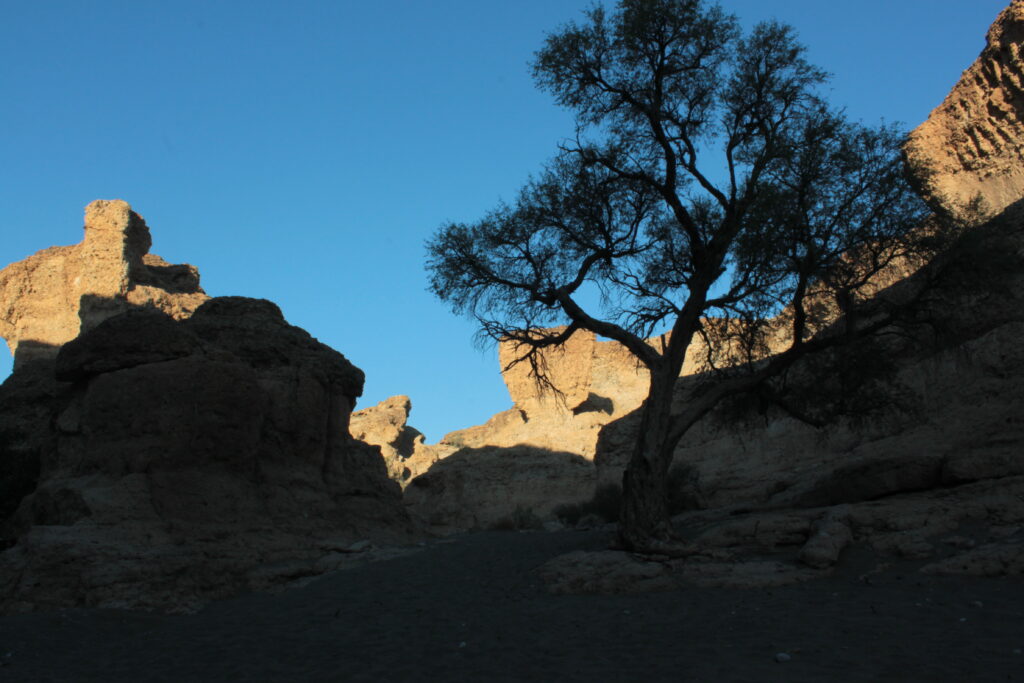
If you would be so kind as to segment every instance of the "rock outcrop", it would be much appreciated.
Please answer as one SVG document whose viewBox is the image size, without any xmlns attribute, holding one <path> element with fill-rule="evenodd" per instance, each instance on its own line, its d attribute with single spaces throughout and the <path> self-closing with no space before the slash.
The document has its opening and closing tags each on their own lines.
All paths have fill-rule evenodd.
<svg viewBox="0 0 1024 683">
<path fill-rule="evenodd" d="M 967 220 L 973 220 L 970 204 L 978 197 L 981 201 L 980 209 L 983 215 L 995 215 L 1024 196 L 1024 169 L 1021 164 L 1024 151 L 1024 0 L 1014 0 L 999 16 L 988 32 L 986 46 L 976 61 L 966 71 L 942 104 L 934 110 L 925 122 L 912 132 L 905 149 L 907 160 L 918 187 L 934 209 Z"/>
<path fill-rule="evenodd" d="M 201 290 L 195 267 L 170 265 L 148 252 L 151 240 L 146 223 L 123 201 L 95 201 L 86 208 L 85 239 L 80 245 L 47 249 L 0 271 L 0 330 L 15 354 L 15 371 L 0 387 L 0 613 L 50 606 L 87 605 L 189 610 L 214 597 L 277 585 L 346 565 L 374 544 L 407 541 L 416 533 L 377 448 L 350 437 L 349 417 L 363 386 L 364 374 L 341 355 L 285 321 L 276 304 L 239 297 L 210 298 Z"/>
<path fill-rule="evenodd" d="M 549 349 L 537 356 L 550 385 L 539 383 L 527 362 L 515 363 L 520 351 L 510 341 L 499 344 L 499 364 L 514 407 L 496 415 L 485 424 L 450 433 L 442 439 L 441 444 L 470 448 L 529 446 L 535 448 L 571 452 L 592 460 L 600 427 L 635 409 L 646 395 L 648 373 L 623 346 L 613 341 L 598 341 L 592 332 L 576 331 L 563 346 Z"/>
<path fill-rule="evenodd" d="M 15 359 L 15 368 L 38 358 L 54 358 L 60 346 L 107 318 L 134 307 L 146 306 L 158 309 L 177 319 L 186 318 L 208 298 L 201 288 L 197 269 L 189 265 L 170 265 L 158 256 L 148 253 L 152 239 L 145 221 L 122 200 L 97 200 L 86 206 L 84 238 L 80 244 L 46 249 L 0 270 L 0 336 L 6 339 Z"/>
<path fill-rule="evenodd" d="M 373 406 L 353 412 L 351 416 L 350 429 L 352 436 L 359 441 L 379 447 L 385 462 L 389 477 L 404 487 L 414 478 L 424 473 L 437 461 L 452 450 L 439 445 L 433 446 L 426 444 L 422 433 L 407 424 L 412 405 L 408 396 L 401 395 L 391 397 Z"/>
<path fill-rule="evenodd" d="M 596 471 L 592 462 L 601 427 L 637 408 L 646 394 L 647 372 L 619 343 L 599 341 L 592 332 L 576 331 L 564 346 L 547 350 L 538 358 L 551 385 L 538 383 L 528 362 L 515 363 L 519 351 L 511 341 L 499 344 L 499 362 L 514 407 L 493 416 L 487 423 L 446 434 L 437 445 L 417 446 L 415 458 L 400 461 L 414 473 L 407 486 L 404 499 L 416 518 L 444 530 L 513 526 L 551 517 L 557 508 L 590 499 L 594 492 Z M 384 439 L 366 435 L 368 443 L 382 443 Z M 363 411 L 369 413 L 380 410 L 383 405 Z"/>
<path fill-rule="evenodd" d="M 137 309 L 111 317 L 64 346 L 50 368 L 56 377 L 48 422 L 50 437 L 42 442 L 38 484 L 5 523 L 5 536 L 18 542 L 0 555 L 0 611 L 78 604 L 188 610 L 210 598 L 273 585 L 325 571 L 346 563 L 349 551 L 366 546 L 365 540 L 396 542 L 409 539 L 413 529 L 402 505 L 399 487 L 388 479 L 379 450 L 349 437 L 349 415 L 363 384 L 363 373 L 342 356 L 286 322 L 275 305 L 264 300 L 226 297 L 210 299 L 182 322 L 155 309 Z M 19 398 L 24 386 L 9 380 L 0 389 L 0 401 Z"/>
</svg>

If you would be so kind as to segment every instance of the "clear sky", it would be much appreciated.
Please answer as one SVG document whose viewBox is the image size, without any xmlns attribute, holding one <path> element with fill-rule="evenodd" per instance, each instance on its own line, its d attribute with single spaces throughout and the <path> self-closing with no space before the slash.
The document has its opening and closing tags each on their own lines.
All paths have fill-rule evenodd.
<svg viewBox="0 0 1024 683">
<path fill-rule="evenodd" d="M 517 190 L 572 130 L 570 117 L 532 86 L 527 65 L 547 33 L 581 14 L 591 0 L 446 0 L 420 1 L 110 0 L 0 0 L 0 236 L 0 267 L 46 247 L 80 242 L 83 206 L 95 198 L 124 198 L 148 221 L 154 236 L 153 251 L 172 262 L 198 265 L 208 294 L 265 297 L 279 304 L 287 319 L 343 353 L 368 374 L 362 408 L 397 393 L 412 396 L 412 423 L 435 442 L 447 431 L 478 424 L 511 404 L 499 374 L 495 350 L 474 347 L 472 323 L 455 317 L 426 292 L 423 242 L 445 221 L 471 221 Z M 986 29 L 1009 0 L 861 0 L 850 4 L 808 0 L 723 0 L 722 5 L 748 23 L 773 16 L 795 26 L 813 61 L 833 73 L 832 98 L 856 119 L 898 121 L 910 128 L 924 120 L 983 48 Z M 10 373 L 10 359 L 3 353 L 0 378 Z"/>
</svg>

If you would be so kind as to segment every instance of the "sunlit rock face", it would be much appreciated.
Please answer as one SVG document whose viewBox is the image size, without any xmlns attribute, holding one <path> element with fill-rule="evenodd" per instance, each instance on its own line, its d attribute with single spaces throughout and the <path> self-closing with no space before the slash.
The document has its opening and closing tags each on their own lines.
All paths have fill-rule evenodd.
<svg viewBox="0 0 1024 683">
<path fill-rule="evenodd" d="M 516 362 L 524 351 L 508 340 L 499 344 L 499 361 L 504 381 L 514 404 L 513 409 L 498 414 L 485 424 L 449 434 L 442 441 L 467 447 L 513 446 L 523 445 L 575 453 L 586 459 L 592 459 L 598 432 L 603 425 L 637 407 L 646 395 L 649 374 L 624 347 L 616 342 L 598 340 L 592 332 L 581 330 L 574 333 L 564 345 L 543 350 L 537 357 L 537 370 L 544 374 L 547 383 L 538 382 L 534 368 L 528 361 Z"/>
<path fill-rule="evenodd" d="M 6 339 L 15 359 L 15 368 L 35 359 L 55 357 L 59 347 L 105 319 L 134 307 L 146 306 L 158 309 L 177 319 L 187 318 L 208 297 L 200 287 L 198 270 L 190 265 L 172 265 L 150 252 L 151 236 L 145 221 L 126 202 L 119 200 L 96 200 L 85 208 L 84 240 L 77 245 L 48 248 L 0 270 L 0 335 Z"/>
<path fill-rule="evenodd" d="M 988 33 L 986 46 L 976 61 L 964 71 L 961 78 L 940 106 L 935 109 L 927 120 L 911 133 L 905 152 L 914 179 L 922 194 L 937 211 L 974 221 L 970 208 L 971 202 L 980 197 L 982 215 L 992 216 L 1024 196 L 1024 85 L 1024 0 L 1014 0 L 995 21 Z"/>
<path fill-rule="evenodd" d="M 376 405 L 353 412 L 349 428 L 353 438 L 380 448 L 387 468 L 389 477 L 404 487 L 417 476 L 425 472 L 441 457 L 452 451 L 442 446 L 426 445 L 423 434 L 407 424 L 412 405 L 408 396 L 399 395 L 387 398 Z"/>
</svg>

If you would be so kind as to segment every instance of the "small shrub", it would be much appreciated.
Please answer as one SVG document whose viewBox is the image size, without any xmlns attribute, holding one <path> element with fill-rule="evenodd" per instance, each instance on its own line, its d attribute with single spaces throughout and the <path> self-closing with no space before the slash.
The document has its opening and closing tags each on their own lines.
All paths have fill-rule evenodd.
<svg viewBox="0 0 1024 683">
<path fill-rule="evenodd" d="M 590 500 L 579 503 L 560 505 L 554 509 L 554 513 L 559 520 L 568 527 L 575 527 L 581 520 L 589 515 L 596 515 L 606 522 L 618 522 L 621 508 L 622 491 L 620 485 L 609 483 L 598 487 Z"/>
<path fill-rule="evenodd" d="M 575 527 L 583 515 L 582 508 L 583 504 L 577 503 L 575 504 L 562 504 L 557 506 L 553 509 L 553 513 L 559 521 L 568 527 Z"/>
<path fill-rule="evenodd" d="M 491 528 L 492 530 L 509 531 L 532 530 L 542 529 L 543 524 L 542 520 L 529 508 L 521 505 L 516 507 L 515 511 L 509 516 L 501 518 L 494 523 Z"/>
</svg>

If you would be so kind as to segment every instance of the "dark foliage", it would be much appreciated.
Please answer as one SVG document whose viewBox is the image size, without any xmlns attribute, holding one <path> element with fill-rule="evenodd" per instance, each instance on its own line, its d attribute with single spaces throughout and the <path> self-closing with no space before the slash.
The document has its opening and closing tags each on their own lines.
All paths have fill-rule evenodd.
<svg viewBox="0 0 1024 683">
<path fill-rule="evenodd" d="M 431 290 L 456 312 L 477 318 L 484 338 L 519 342 L 520 356 L 541 377 L 544 369 L 539 350 L 565 342 L 577 329 L 586 329 L 624 344 L 652 374 L 640 437 L 624 484 L 624 528 L 633 539 L 668 536 L 666 479 L 673 449 L 686 430 L 725 397 L 761 390 L 800 357 L 879 330 L 887 323 L 883 302 L 868 302 L 873 277 L 888 266 L 926 258 L 942 241 L 940 231 L 916 230 L 928 212 L 905 179 L 900 151 L 903 135 L 891 126 L 872 127 L 849 121 L 820 95 L 827 74 L 809 63 L 791 28 L 773 21 L 759 24 L 744 34 L 735 18 L 698 0 L 621 0 L 612 14 L 596 6 L 581 24 L 571 23 L 549 35 L 532 68 L 536 83 L 576 116 L 576 134 L 510 204 L 502 204 L 476 223 L 444 225 L 427 244 Z M 704 364 L 717 383 L 678 413 L 670 414 L 673 390 L 688 350 L 695 340 L 704 347 Z M 645 338 L 666 331 L 660 346 L 647 344 Z"/>
</svg>

